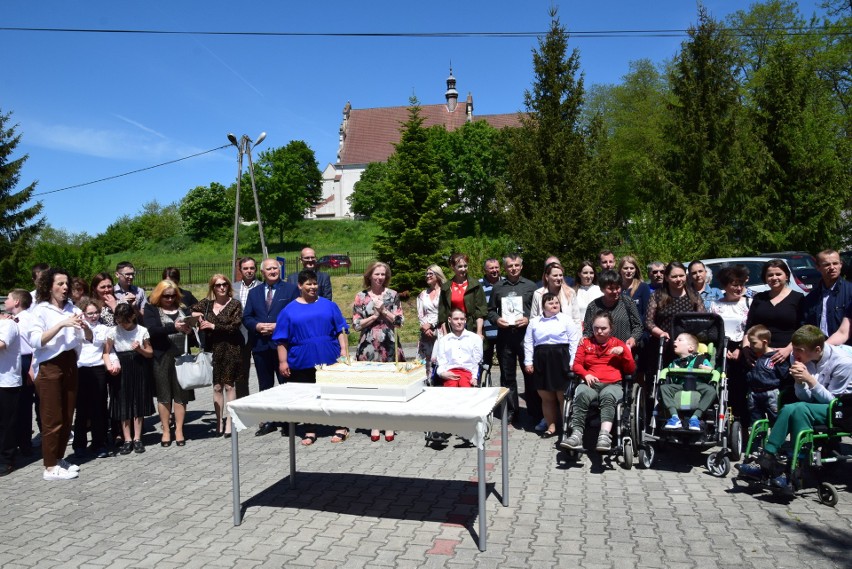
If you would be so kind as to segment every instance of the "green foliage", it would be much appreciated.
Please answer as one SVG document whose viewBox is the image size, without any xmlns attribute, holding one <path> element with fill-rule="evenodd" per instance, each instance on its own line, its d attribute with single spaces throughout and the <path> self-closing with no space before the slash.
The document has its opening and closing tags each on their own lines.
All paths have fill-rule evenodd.
<svg viewBox="0 0 852 569">
<path fill-rule="evenodd" d="M 350 204 L 350 208 L 353 214 L 365 219 L 370 219 L 375 215 L 380 213 L 385 204 L 384 197 L 384 185 L 387 179 L 388 173 L 393 167 L 394 161 L 394 155 L 392 155 L 387 162 L 381 162 L 371 163 L 367 165 L 359 180 L 355 185 L 352 193 L 347 199 Z"/>
<path fill-rule="evenodd" d="M 669 78 L 672 93 L 671 110 L 663 132 L 669 146 L 663 157 L 660 187 L 645 186 L 644 201 L 660 212 L 660 220 L 663 225 L 685 225 L 693 232 L 704 237 L 701 256 L 725 255 L 736 248 L 735 241 L 743 237 L 742 228 L 732 221 L 749 189 L 749 161 L 742 140 L 740 91 L 735 75 L 735 58 L 730 36 L 700 7 L 698 27 L 690 27 L 689 37 L 676 57 Z"/>
<path fill-rule="evenodd" d="M 180 202 L 179 211 L 186 234 L 196 239 L 208 239 L 213 237 L 232 233 L 233 229 L 234 207 L 234 195 L 227 187 L 213 181 L 209 186 L 199 186 L 190 190 Z"/>
<path fill-rule="evenodd" d="M 429 135 L 444 177 L 444 184 L 453 196 L 452 203 L 459 205 L 454 216 L 463 235 L 496 235 L 501 228 L 495 207 L 497 189 L 506 172 L 507 160 L 506 132 L 497 130 L 484 121 L 468 122 L 452 132 L 437 126 L 429 129 Z"/>
<path fill-rule="evenodd" d="M 94 240 L 94 249 L 105 255 L 132 249 L 141 249 L 167 239 L 174 239 L 183 236 L 183 228 L 177 203 L 162 206 L 155 200 L 145 204 L 137 215 L 131 217 L 125 214 L 108 226 L 104 233 L 98 235 Z"/>
<path fill-rule="evenodd" d="M 447 218 L 452 209 L 448 204 L 449 195 L 444 185 L 436 157 L 420 114 L 420 107 L 416 98 L 411 98 L 408 121 L 402 125 L 401 141 L 396 147 L 396 164 L 389 172 L 384 186 L 386 207 L 374 217 L 383 233 L 374 241 L 378 258 L 392 266 L 394 287 L 402 291 L 410 290 L 422 280 L 421 275 L 423 268 L 438 260 L 437 253 L 445 235 L 452 235 L 456 228 Z"/>
<path fill-rule="evenodd" d="M 292 229 L 315 204 L 319 202 L 322 196 L 322 175 L 312 149 L 304 141 L 294 140 L 283 147 L 261 152 L 254 166 L 255 177 L 264 229 L 274 233 L 278 237 L 279 241 L 283 241 L 285 231 Z M 252 195 L 250 178 L 247 173 L 242 179 L 241 196 L 241 216 L 247 220 L 256 220 L 256 215 Z"/>
<path fill-rule="evenodd" d="M 17 125 L 9 124 L 11 113 L 0 113 L 0 286 L 4 291 L 21 282 L 28 282 L 28 278 L 21 280 L 20 272 L 26 264 L 32 241 L 44 224 L 44 219 L 35 219 L 42 211 L 42 203 L 38 201 L 27 207 L 27 203 L 31 201 L 35 187 L 35 181 L 17 192 L 13 192 L 20 179 L 20 171 L 28 156 L 10 159 L 22 136 L 15 132 Z"/>
<path fill-rule="evenodd" d="M 469 274 L 473 277 L 478 278 L 482 276 L 484 263 L 488 258 L 495 258 L 501 261 L 505 255 L 517 251 L 517 243 L 510 237 L 506 235 L 500 235 L 493 237 L 464 237 L 445 242 L 440 251 L 441 262 L 439 264 L 449 279 L 453 273 L 449 263 L 449 258 L 453 253 L 460 252 L 469 256 Z"/>
<path fill-rule="evenodd" d="M 525 92 L 526 116 L 522 117 L 522 127 L 509 133 L 509 146 L 507 176 L 498 193 L 498 205 L 504 213 L 502 221 L 523 249 L 527 268 L 540 267 L 547 255 L 556 254 L 569 266 L 597 252 L 601 245 L 616 238 L 613 230 L 614 208 L 607 202 L 605 182 L 609 171 L 609 157 L 602 121 L 595 116 L 586 127 L 581 122 L 584 93 L 582 76 L 578 77 L 579 55 L 576 49 L 568 56 L 568 34 L 552 10 L 551 29 L 533 54 L 534 80 L 532 89 Z"/>
</svg>

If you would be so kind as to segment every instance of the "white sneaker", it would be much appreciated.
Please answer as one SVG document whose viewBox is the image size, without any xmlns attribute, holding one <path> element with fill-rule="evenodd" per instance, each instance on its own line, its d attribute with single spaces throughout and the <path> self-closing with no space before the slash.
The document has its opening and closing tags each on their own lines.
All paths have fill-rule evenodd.
<svg viewBox="0 0 852 569">
<path fill-rule="evenodd" d="M 75 472 L 75 473 L 80 471 L 80 466 L 71 463 L 64 459 L 59 459 L 58 464 L 60 467 L 70 472 Z"/>
<path fill-rule="evenodd" d="M 56 466 L 51 469 L 45 469 L 43 472 L 43 479 L 47 481 L 66 480 L 74 479 L 78 477 L 78 472 L 71 472 L 59 466 Z"/>
</svg>

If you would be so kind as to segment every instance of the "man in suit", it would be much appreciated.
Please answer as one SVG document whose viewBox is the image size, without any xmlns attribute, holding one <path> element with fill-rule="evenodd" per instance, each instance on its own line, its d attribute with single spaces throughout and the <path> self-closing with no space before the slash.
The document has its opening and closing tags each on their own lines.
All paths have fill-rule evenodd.
<svg viewBox="0 0 852 569">
<path fill-rule="evenodd" d="M 307 247 L 301 250 L 300 259 L 302 265 L 302 269 L 309 269 L 317 273 L 317 282 L 319 289 L 319 296 L 332 300 L 332 288 L 330 278 L 327 273 L 319 272 L 317 268 L 317 257 L 315 251 L 311 248 Z M 287 281 L 295 286 L 298 285 L 298 271 L 289 274 Z"/>
<path fill-rule="evenodd" d="M 842 278 L 842 261 L 838 252 L 832 249 L 826 249 L 816 255 L 818 269 L 822 276 L 821 280 L 801 302 L 801 308 L 803 316 L 802 323 L 818 327 L 826 337 L 830 337 L 837 331 L 843 321 L 844 315 L 852 304 L 852 284 Z M 852 334 L 846 343 L 852 345 Z"/>
<path fill-rule="evenodd" d="M 274 377 L 277 376 L 278 382 L 283 384 L 284 380 L 279 371 L 277 346 L 271 339 L 278 315 L 287 304 L 299 296 L 298 288 L 290 283 L 281 281 L 281 270 L 277 260 L 270 258 L 262 260 L 261 268 L 264 284 L 256 286 L 249 292 L 243 316 L 243 323 L 248 331 L 260 392 L 274 387 Z M 276 430 L 276 425 L 262 422 L 255 435 L 260 436 Z M 282 429 L 282 435 L 286 430 Z"/>
<path fill-rule="evenodd" d="M 244 312 L 246 308 L 248 293 L 253 289 L 263 284 L 256 279 L 257 267 L 255 259 L 251 257 L 243 257 L 238 260 L 237 265 L 240 278 L 234 283 L 234 298 L 240 301 Z M 252 360 L 252 347 L 246 327 L 242 325 L 241 330 L 245 340 L 241 355 L 241 366 L 240 374 L 235 383 L 236 397 L 241 398 L 250 394 L 249 385 L 250 368 Z"/>
</svg>

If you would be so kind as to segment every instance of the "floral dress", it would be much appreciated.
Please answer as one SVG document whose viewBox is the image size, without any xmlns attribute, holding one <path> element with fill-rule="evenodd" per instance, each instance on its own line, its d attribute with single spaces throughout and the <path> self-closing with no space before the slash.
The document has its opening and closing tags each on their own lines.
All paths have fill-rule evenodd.
<svg viewBox="0 0 852 569">
<path fill-rule="evenodd" d="M 375 311 L 374 302 L 368 290 L 364 290 L 356 295 L 353 307 L 353 328 L 361 333 L 356 352 L 356 360 L 361 361 L 373 361 L 380 362 L 395 361 L 396 335 L 393 328 L 385 318 L 380 318 L 370 325 L 362 327 L 360 321 L 374 315 Z M 381 302 L 398 320 L 398 326 L 402 326 L 403 314 L 398 294 L 393 289 L 385 289 L 381 296 Z M 404 355 L 400 347 L 398 361 L 404 361 Z"/>
</svg>

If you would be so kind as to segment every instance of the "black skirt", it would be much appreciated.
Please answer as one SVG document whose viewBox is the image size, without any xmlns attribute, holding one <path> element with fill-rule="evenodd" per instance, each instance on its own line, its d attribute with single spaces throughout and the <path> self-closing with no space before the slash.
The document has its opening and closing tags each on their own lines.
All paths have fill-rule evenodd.
<svg viewBox="0 0 852 569">
<path fill-rule="evenodd" d="M 559 392 L 563 392 L 568 387 L 570 370 L 570 349 L 568 344 L 554 344 L 550 345 L 539 345 L 534 348 L 533 359 L 534 372 L 533 379 L 534 387 L 539 390 Z"/>
<path fill-rule="evenodd" d="M 114 420 L 127 420 L 137 417 L 143 417 L 154 414 L 155 410 L 153 403 L 154 390 L 153 389 L 152 369 L 150 360 L 134 351 L 116 352 L 121 366 L 121 371 L 113 385 L 110 401 L 110 418 Z"/>
</svg>

